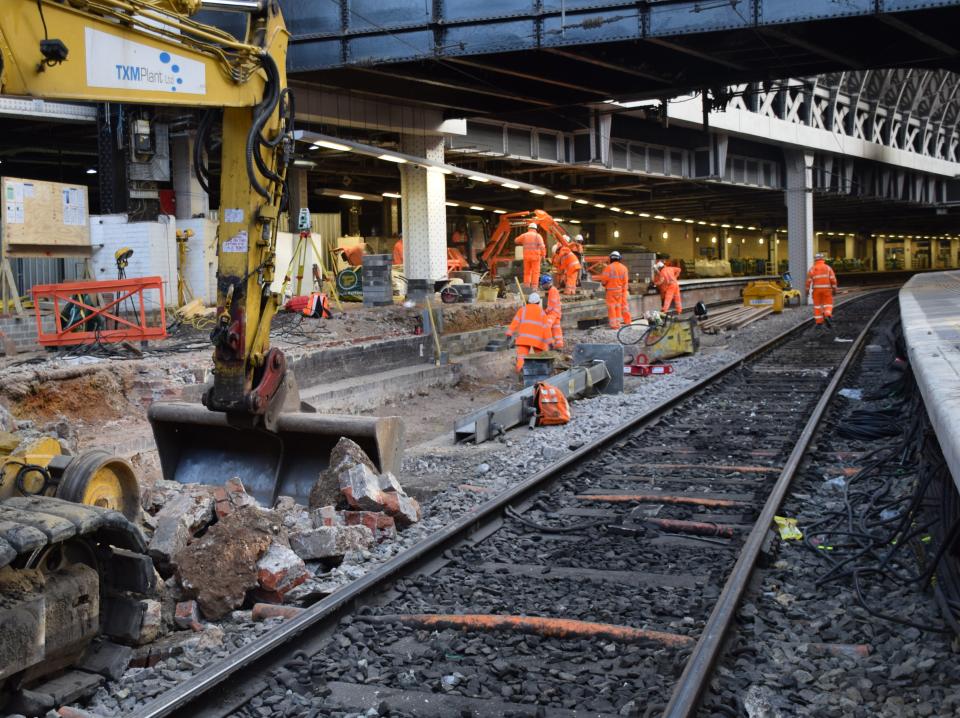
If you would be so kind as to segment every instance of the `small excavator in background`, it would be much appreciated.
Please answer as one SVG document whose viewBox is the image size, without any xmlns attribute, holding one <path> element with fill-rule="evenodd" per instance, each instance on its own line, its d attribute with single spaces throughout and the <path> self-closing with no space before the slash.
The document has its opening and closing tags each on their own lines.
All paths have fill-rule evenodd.
<svg viewBox="0 0 960 718">
<path fill-rule="evenodd" d="M 288 35 L 277 0 L 0 0 L 0 94 L 36 99 L 204 108 L 195 140 L 194 171 L 206 191 L 214 180 L 203 156 L 214 127 L 221 128 L 216 322 L 210 337 L 213 348 L 214 380 L 203 396 L 203 406 L 184 403 L 154 403 L 148 411 L 165 479 L 216 485 L 236 476 L 263 505 L 272 506 L 280 493 L 304 500 L 341 436 L 356 441 L 383 472 L 398 470 L 404 426 L 399 418 L 318 415 L 302 402 L 284 353 L 269 344 L 271 322 L 280 300 L 272 290 L 278 221 L 285 208 L 286 170 L 294 155 L 293 98 L 285 76 Z M 66 462 L 52 446 L 29 447 L 0 466 L 0 582 L 0 709 L 5 696 L 71 664 L 102 628 L 99 607 L 108 593 L 124 585 L 114 548 L 143 552 L 143 536 L 124 515 L 131 499 L 140 500 L 121 465 L 94 457 Z M 244 38 L 191 19 L 201 9 L 240 12 L 246 21 Z"/>
</svg>

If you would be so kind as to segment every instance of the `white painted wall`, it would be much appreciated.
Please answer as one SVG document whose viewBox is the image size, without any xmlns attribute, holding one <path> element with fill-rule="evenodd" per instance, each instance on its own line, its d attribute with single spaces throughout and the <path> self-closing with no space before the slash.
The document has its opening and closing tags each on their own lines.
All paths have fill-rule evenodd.
<svg viewBox="0 0 960 718">
<path fill-rule="evenodd" d="M 195 298 L 201 299 L 206 306 L 216 305 L 217 228 L 218 223 L 205 218 L 176 220 L 176 229 L 183 231 L 192 229 L 194 236 L 187 242 L 186 270 L 184 274 Z"/>
<path fill-rule="evenodd" d="M 164 302 L 168 307 L 176 304 L 177 271 L 175 234 L 176 223 L 173 217 L 162 216 L 155 222 L 129 222 L 126 215 L 90 216 L 91 243 L 95 247 L 91 261 L 94 280 L 117 280 L 115 252 L 124 247 L 134 250 L 125 272 L 128 278 L 139 277 L 160 276 L 163 283 Z M 148 308 L 159 306 L 160 299 L 156 292 L 148 292 L 147 296 Z"/>
</svg>

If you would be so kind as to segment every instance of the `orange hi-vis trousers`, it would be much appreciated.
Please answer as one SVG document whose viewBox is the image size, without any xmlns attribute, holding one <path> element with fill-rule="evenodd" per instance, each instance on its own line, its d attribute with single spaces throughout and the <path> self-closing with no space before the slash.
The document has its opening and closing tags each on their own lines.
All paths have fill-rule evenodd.
<svg viewBox="0 0 960 718">
<path fill-rule="evenodd" d="M 541 259 L 539 253 L 536 257 L 528 258 L 527 253 L 524 253 L 523 268 L 524 284 L 536 289 L 539 287 L 541 263 Z"/>
<path fill-rule="evenodd" d="M 555 314 L 549 312 L 546 316 L 549 330 L 551 330 L 553 347 L 559 349 L 564 348 L 564 340 L 560 318 Z"/>
<path fill-rule="evenodd" d="M 833 293 L 831 288 L 815 288 L 812 290 L 813 310 L 816 324 L 823 324 L 826 317 L 832 317 L 833 309 Z"/>
<path fill-rule="evenodd" d="M 608 290 L 606 294 L 606 301 L 608 312 L 608 319 L 610 328 L 615 329 L 619 329 L 624 323 L 629 324 L 633 321 L 629 311 L 629 296 L 627 292 L 620 289 L 615 290 Z"/>
<path fill-rule="evenodd" d="M 662 313 L 668 313 L 672 301 L 674 304 L 678 315 L 682 312 L 681 294 L 679 284 L 672 283 L 665 286 L 662 294 L 663 298 L 662 307 Z"/>
<path fill-rule="evenodd" d="M 578 267 L 565 273 L 564 286 L 564 294 L 571 295 L 576 293 L 577 282 L 581 269 Z"/>
</svg>

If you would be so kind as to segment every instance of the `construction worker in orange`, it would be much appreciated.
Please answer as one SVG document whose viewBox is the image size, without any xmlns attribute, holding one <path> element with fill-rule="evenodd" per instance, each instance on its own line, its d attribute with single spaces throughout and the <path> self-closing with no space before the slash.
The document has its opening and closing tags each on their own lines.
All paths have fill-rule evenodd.
<svg viewBox="0 0 960 718">
<path fill-rule="evenodd" d="M 558 280 L 562 281 L 564 289 L 564 294 L 571 295 L 575 293 L 578 279 L 582 266 L 578 258 L 574 253 L 571 247 L 572 242 L 571 238 L 564 236 L 569 245 L 562 245 L 558 244 L 556 250 L 553 261 L 558 276 Z"/>
<path fill-rule="evenodd" d="M 629 311 L 629 297 L 628 293 L 629 277 L 629 271 L 621 261 L 621 254 L 617 251 L 612 251 L 609 256 L 609 262 L 600 275 L 593 276 L 594 280 L 598 281 L 605 287 L 609 326 L 613 329 L 620 329 L 623 324 L 629 324 L 633 321 Z"/>
<path fill-rule="evenodd" d="M 681 292 L 678 280 L 682 270 L 680 267 L 666 266 L 663 261 L 657 261 L 654 282 L 660 293 L 662 300 L 662 311 L 665 315 L 669 310 L 671 303 L 675 304 L 675 308 L 678 315 L 682 312 Z"/>
<path fill-rule="evenodd" d="M 393 265 L 404 265 L 403 250 L 403 242 L 402 233 L 400 233 L 393 247 L 393 259 L 392 261 Z"/>
<path fill-rule="evenodd" d="M 547 302 L 545 312 L 551 335 L 552 346 L 557 349 L 561 349 L 565 346 L 561 324 L 562 312 L 560 293 L 554 285 L 552 279 L 548 274 L 541 278 L 541 285 L 540 289 L 541 293 L 545 293 Z"/>
<path fill-rule="evenodd" d="M 547 317 L 540 304 L 541 300 L 540 295 L 536 292 L 531 292 L 527 297 L 526 304 L 517 311 L 506 333 L 507 336 L 515 340 L 516 348 L 516 362 L 515 367 L 517 374 L 522 371 L 525 357 L 532 351 L 544 351 L 550 347 L 551 340 Z"/>
<path fill-rule="evenodd" d="M 347 262 L 349 266 L 356 267 L 362 266 L 362 262 L 365 251 L 365 247 L 363 243 L 355 245 L 339 248 L 343 260 Z"/>
<path fill-rule="evenodd" d="M 826 263 L 823 253 L 815 253 L 814 258 L 814 263 L 808 273 L 806 281 L 806 293 L 810 294 L 812 289 L 812 298 L 815 323 L 820 326 L 826 322 L 827 326 L 832 326 L 833 300 L 833 292 L 838 286 L 836 276 L 833 269 Z"/>
<path fill-rule="evenodd" d="M 541 262 L 546 255 L 546 248 L 543 239 L 537 230 L 538 224 L 532 221 L 528 226 L 528 231 L 516 237 L 515 244 L 523 246 L 523 266 L 524 284 L 535 291 L 539 283 Z"/>
</svg>

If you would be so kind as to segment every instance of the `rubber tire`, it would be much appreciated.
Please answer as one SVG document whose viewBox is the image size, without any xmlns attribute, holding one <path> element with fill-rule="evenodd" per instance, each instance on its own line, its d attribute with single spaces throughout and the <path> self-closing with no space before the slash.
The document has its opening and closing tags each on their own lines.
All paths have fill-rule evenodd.
<svg viewBox="0 0 960 718">
<path fill-rule="evenodd" d="M 116 510 L 123 514 L 130 521 L 135 522 L 140 514 L 140 499 L 139 484 L 133 468 L 127 461 L 102 450 L 91 450 L 84 453 L 71 461 L 61 477 L 56 497 L 76 503 L 95 505 Z M 90 485 L 95 478 L 99 480 L 99 485 Z"/>
</svg>

